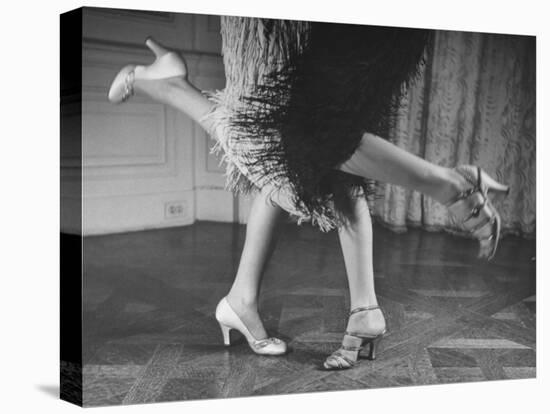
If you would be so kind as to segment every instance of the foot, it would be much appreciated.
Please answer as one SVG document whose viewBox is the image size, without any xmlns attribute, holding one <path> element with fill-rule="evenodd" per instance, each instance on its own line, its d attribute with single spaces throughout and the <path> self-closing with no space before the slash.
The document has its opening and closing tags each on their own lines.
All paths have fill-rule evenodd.
<svg viewBox="0 0 550 414">
<path fill-rule="evenodd" d="M 148 66 L 138 65 L 135 68 L 135 73 L 136 79 L 147 80 L 152 80 L 165 79 L 175 77 L 186 79 L 188 75 L 187 65 L 184 59 L 176 52 L 165 48 L 150 37 L 144 42 L 148 48 L 153 52 L 156 58 L 154 62 Z"/>
<path fill-rule="evenodd" d="M 440 203 L 446 206 L 462 192 L 471 186 L 464 176 L 457 172 L 455 169 L 441 167 L 441 183 L 438 187 L 436 192 L 430 195 Z"/>
<path fill-rule="evenodd" d="M 113 103 L 120 103 L 126 101 L 134 92 L 134 86 L 139 86 L 145 91 L 147 82 L 168 80 L 172 79 L 187 80 L 188 72 L 186 62 L 177 52 L 168 50 L 149 37 L 146 41 L 146 46 L 155 54 L 155 61 L 149 65 L 138 65 L 130 64 L 121 69 L 113 81 L 108 94 L 108 99 Z"/>
<path fill-rule="evenodd" d="M 246 302 L 241 298 L 229 294 L 225 297 L 231 307 L 248 329 L 252 335 L 256 340 L 260 340 L 268 338 L 268 335 L 260 318 L 258 311 L 257 304 L 255 303 Z"/>
<path fill-rule="evenodd" d="M 376 336 L 382 334 L 386 329 L 386 324 L 384 316 L 380 308 L 365 312 L 358 312 L 351 315 L 348 320 L 346 331 L 350 333 L 358 333 L 367 336 Z M 346 347 L 360 346 L 361 341 L 354 337 L 345 334 L 342 344 Z M 358 357 L 358 352 L 344 349 L 340 349 L 339 351 L 343 356 L 351 361 L 355 362 Z"/>
<path fill-rule="evenodd" d="M 354 313 L 349 317 L 346 331 L 351 332 L 360 332 L 365 334 L 368 336 L 375 336 L 386 330 L 386 322 L 381 309 L 377 308 L 366 312 L 358 312 Z"/>
<path fill-rule="evenodd" d="M 494 200 L 495 196 L 504 196 L 508 194 L 509 187 L 496 181 L 480 168 L 472 165 L 461 165 L 452 170 L 461 177 L 466 183 L 445 204 L 451 213 L 451 219 L 455 226 L 469 232 L 473 237 L 479 240 L 480 247 L 478 257 L 490 260 L 496 252 L 500 235 L 500 217 L 489 196 Z"/>
<path fill-rule="evenodd" d="M 368 359 L 373 360 L 376 358 L 376 346 L 383 335 L 386 331 L 386 325 L 383 313 L 377 305 L 355 307 L 350 313 L 347 328 L 340 348 L 334 352 L 325 360 L 323 365 L 325 369 L 332 370 L 339 370 L 352 368 L 356 363 L 359 357 L 361 350 L 368 346 Z"/>
</svg>

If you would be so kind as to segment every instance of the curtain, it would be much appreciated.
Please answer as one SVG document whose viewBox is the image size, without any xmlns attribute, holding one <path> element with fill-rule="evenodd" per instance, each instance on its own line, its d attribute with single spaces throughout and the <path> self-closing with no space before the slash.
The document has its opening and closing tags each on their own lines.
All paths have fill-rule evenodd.
<svg viewBox="0 0 550 414">
<path fill-rule="evenodd" d="M 433 48 L 427 52 L 427 59 L 417 82 L 409 88 L 396 115 L 396 124 L 389 132 L 389 139 L 395 144 L 436 164 L 451 167 L 461 164 L 478 165 L 498 180 L 511 186 L 510 194 L 505 199 L 493 201 L 502 218 L 502 234 L 515 234 L 530 238 L 535 237 L 536 224 L 535 209 L 535 148 L 536 144 L 535 117 L 535 66 L 535 37 L 461 32 L 437 31 Z M 414 191 L 408 191 L 396 186 L 379 183 L 373 207 L 373 216 L 380 222 L 397 231 L 405 231 L 408 226 L 421 227 L 430 230 L 454 231 L 450 226 L 447 209 L 433 200 Z"/>
</svg>

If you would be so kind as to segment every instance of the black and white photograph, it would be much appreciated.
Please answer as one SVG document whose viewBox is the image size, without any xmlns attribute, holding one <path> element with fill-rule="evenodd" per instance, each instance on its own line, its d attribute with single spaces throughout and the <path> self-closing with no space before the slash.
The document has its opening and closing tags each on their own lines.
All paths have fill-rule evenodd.
<svg viewBox="0 0 550 414">
<path fill-rule="evenodd" d="M 85 406 L 111 405 L 534 378 L 536 374 L 535 188 L 536 164 L 536 37 L 532 36 L 296 20 L 84 7 L 61 15 L 61 398 Z M 82 271 L 79 285 L 74 268 Z"/>
<path fill-rule="evenodd" d="M 2 407 L 4 412 L 66 413 L 92 407 L 94 411 L 256 413 L 260 414 L 400 412 L 430 414 L 541 412 L 548 387 L 548 315 L 544 229 L 548 228 L 545 160 L 548 156 L 549 36 L 543 3 L 532 0 L 438 2 L 430 0 L 380 2 L 344 0 L 337 2 L 218 0 L 189 1 L 169 0 L 61 0 L 6 4 L 0 29 L 3 41 L 3 183 L 2 316 Z"/>
</svg>

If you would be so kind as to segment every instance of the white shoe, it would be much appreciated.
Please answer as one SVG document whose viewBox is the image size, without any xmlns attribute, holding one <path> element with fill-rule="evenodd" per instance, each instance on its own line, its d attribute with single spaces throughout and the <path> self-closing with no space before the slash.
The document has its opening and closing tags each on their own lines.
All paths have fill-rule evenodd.
<svg viewBox="0 0 550 414">
<path fill-rule="evenodd" d="M 222 332 L 225 346 L 230 346 L 230 330 L 235 329 L 245 336 L 251 348 L 255 353 L 263 355 L 281 355 L 287 353 L 287 346 L 285 342 L 277 338 L 273 337 L 257 340 L 253 336 L 245 325 L 229 304 L 226 298 L 224 297 L 217 306 L 215 316 L 220 325 Z"/>
<path fill-rule="evenodd" d="M 176 52 L 168 50 L 149 37 L 144 44 L 153 52 L 156 57 L 155 61 L 151 64 L 147 66 L 130 64 L 122 68 L 118 73 L 112 83 L 108 95 L 108 99 L 113 103 L 120 103 L 126 101 L 129 97 L 133 95 L 133 84 L 136 79 L 143 80 L 155 80 L 187 76 L 187 67 L 185 62 L 181 56 Z"/>
</svg>

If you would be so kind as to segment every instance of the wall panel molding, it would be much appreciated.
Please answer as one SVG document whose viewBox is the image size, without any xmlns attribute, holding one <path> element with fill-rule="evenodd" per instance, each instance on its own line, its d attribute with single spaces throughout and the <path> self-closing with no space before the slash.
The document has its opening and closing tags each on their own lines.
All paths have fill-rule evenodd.
<svg viewBox="0 0 550 414">
<path fill-rule="evenodd" d="M 103 95 L 101 99 L 87 100 L 83 102 L 83 151 L 86 155 L 84 162 L 84 167 L 119 166 L 162 165 L 167 163 L 167 144 L 168 138 L 166 134 L 166 115 L 163 105 L 135 103 L 131 105 L 114 106 L 105 100 Z"/>
<path fill-rule="evenodd" d="M 152 36 L 159 39 L 168 46 L 192 49 L 194 32 L 193 25 L 193 15 L 182 13 L 160 12 L 151 12 L 147 11 L 93 8 L 86 8 L 84 14 L 83 34 L 84 38 L 136 44 L 143 44 L 147 36 Z"/>
<path fill-rule="evenodd" d="M 186 225 L 198 220 L 237 221 L 239 204 L 231 193 L 225 190 L 224 168 L 219 165 L 220 158 L 210 152 L 214 143 L 202 128 L 182 113 L 141 96 L 134 96 L 122 105 L 114 105 L 107 101 L 108 88 L 115 75 L 125 64 L 149 64 L 155 59 L 143 43 L 147 35 L 152 35 L 168 47 L 180 51 L 185 58 L 192 82 L 203 90 L 222 89 L 226 81 L 220 50 L 219 19 L 215 16 L 131 11 L 88 9 L 84 24 L 82 91 L 82 131 L 84 220 L 83 227 L 84 234 L 99 234 Z M 62 174 L 65 180 L 72 180 L 71 164 L 76 157 L 69 149 L 62 156 Z M 166 213 L 175 202 L 181 214 L 176 216 Z M 76 195 L 67 193 L 64 197 L 71 199 Z"/>
</svg>

